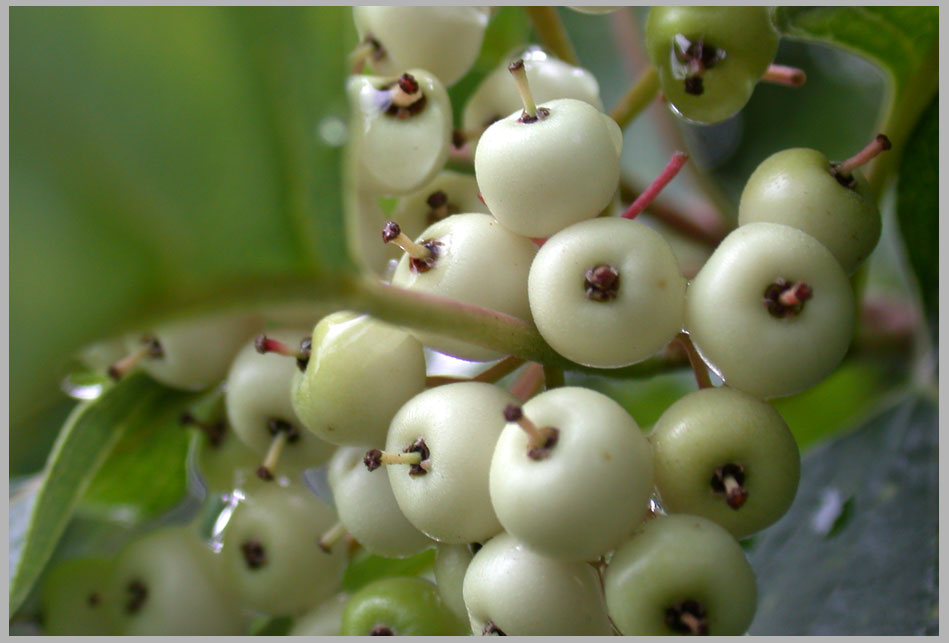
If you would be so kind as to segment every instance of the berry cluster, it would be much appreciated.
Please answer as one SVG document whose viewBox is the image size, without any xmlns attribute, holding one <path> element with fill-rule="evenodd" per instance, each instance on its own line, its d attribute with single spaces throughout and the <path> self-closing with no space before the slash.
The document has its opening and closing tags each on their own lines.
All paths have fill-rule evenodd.
<svg viewBox="0 0 949 643">
<path fill-rule="evenodd" d="M 813 386 L 836 369 L 851 341 L 856 306 L 848 277 L 869 254 L 880 236 L 880 217 L 858 168 L 889 145 L 882 135 L 853 158 L 834 164 L 812 149 L 776 153 L 753 172 L 742 195 L 739 222 L 690 282 L 660 232 L 633 218 L 649 204 L 646 196 L 620 215 L 614 207 L 624 133 L 603 108 L 594 76 L 531 45 L 486 77 L 465 108 L 462 128 L 454 131 L 447 87 L 465 75 L 477 57 L 491 12 L 478 7 L 355 7 L 359 37 L 347 90 L 352 109 L 354 191 L 350 243 L 367 268 L 394 287 L 448 297 L 531 322 L 549 345 L 566 359 L 592 368 L 613 369 L 642 362 L 676 341 L 689 353 L 701 388 L 672 404 L 647 434 L 622 406 L 601 393 L 560 382 L 555 372 L 456 337 L 397 327 L 357 312 L 339 311 L 310 324 L 277 324 L 263 316 L 231 315 L 136 333 L 126 340 L 127 355 L 110 364 L 114 378 L 139 367 L 169 386 L 199 391 L 223 384 L 207 403 L 182 415 L 182 423 L 201 431 L 195 460 L 208 488 L 228 500 L 207 547 L 196 528 L 162 528 L 131 543 L 112 561 L 68 561 L 47 582 L 46 620 L 50 633 L 233 634 L 244 632 L 253 614 L 296 617 L 295 633 L 536 635 L 743 634 L 755 615 L 756 578 L 737 541 L 770 526 L 788 510 L 798 486 L 801 459 L 789 428 L 768 401 Z M 771 69 L 779 38 L 765 8 L 660 7 L 650 11 L 646 43 L 666 100 L 683 117 L 702 122 L 720 121 L 742 108 L 758 80 L 785 73 Z M 383 557 L 405 558 L 435 547 L 434 579 L 396 578 L 372 583 L 348 598 L 338 595 L 347 558 L 356 546 Z M 493 365 L 466 382 L 427 375 L 426 350 Z M 333 503 L 327 504 L 305 487 L 302 472 L 325 465 Z M 449 156 L 471 155 L 475 175 L 445 171 Z M 678 153 L 648 195 L 653 197 L 688 158 Z M 386 218 L 380 198 L 398 199 Z M 723 381 L 713 387 L 707 366 Z"/>
</svg>

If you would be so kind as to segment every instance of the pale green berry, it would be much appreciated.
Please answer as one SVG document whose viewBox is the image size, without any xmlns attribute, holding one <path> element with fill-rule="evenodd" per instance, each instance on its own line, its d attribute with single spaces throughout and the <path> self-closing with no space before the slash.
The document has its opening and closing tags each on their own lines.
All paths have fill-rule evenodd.
<svg viewBox="0 0 949 643">
<path fill-rule="evenodd" d="M 329 465 L 328 476 L 340 522 L 353 537 L 370 553 L 389 558 L 401 558 L 417 554 L 433 546 L 434 542 L 413 526 L 401 512 L 392 491 L 388 476 L 371 472 L 364 465 L 365 447 L 345 447 L 337 450 Z"/>
<path fill-rule="evenodd" d="M 170 322 L 127 335 L 124 341 L 129 355 L 126 359 L 138 357 L 135 364 L 156 380 L 170 387 L 189 390 L 202 390 L 219 383 L 225 378 L 232 360 L 247 338 L 260 331 L 263 323 L 262 317 L 258 315 L 238 315 L 231 314 L 210 316 L 204 318 Z M 113 373 L 120 376 L 125 372 L 125 364 L 130 363 L 123 360 L 124 365 L 112 365 L 118 370 Z"/>
<path fill-rule="evenodd" d="M 413 336 L 398 328 L 365 315 L 344 311 L 326 316 L 312 330 L 310 356 L 305 372 L 294 369 L 291 389 L 293 409 L 303 424 L 314 436 L 331 444 L 371 446 L 384 444 L 391 419 L 402 405 L 425 388 L 426 371 L 423 346 Z"/>
<path fill-rule="evenodd" d="M 419 189 L 432 180 L 445 164 L 451 147 L 452 113 L 447 92 L 441 82 L 429 72 L 421 69 L 411 69 L 398 77 L 350 76 L 346 90 L 352 110 L 350 148 L 355 166 L 356 189 L 379 196 L 404 195 Z M 417 91 L 401 91 L 400 87 L 415 87 Z"/>
<path fill-rule="evenodd" d="M 78 558 L 62 560 L 52 565 L 44 577 L 41 593 L 42 619 L 44 634 L 58 636 L 82 635 L 87 636 L 106 636 L 114 633 L 109 617 L 106 601 L 115 599 L 107 593 L 112 566 L 112 560 L 99 558 Z"/>
<path fill-rule="evenodd" d="M 555 560 L 539 555 L 507 533 L 502 533 L 489 541 L 477 552 L 469 565 L 464 579 L 463 594 L 470 618 L 471 632 L 476 635 L 495 634 L 532 636 L 538 635 L 607 636 L 612 632 L 598 573 L 593 566 L 585 562 Z"/>
<path fill-rule="evenodd" d="M 344 593 L 339 593 L 323 602 L 317 607 L 295 619 L 292 627 L 288 633 L 289 636 L 341 636 L 342 615 L 349 596 Z"/>
<path fill-rule="evenodd" d="M 642 223 L 615 217 L 604 217 L 578 223 L 564 229 L 546 241 L 539 251 L 531 267 L 528 284 L 532 316 L 542 336 L 560 354 L 578 363 L 601 368 L 621 367 L 646 359 L 660 350 L 681 331 L 684 319 L 686 284 L 673 251 L 662 235 Z"/>
<path fill-rule="evenodd" d="M 283 488 L 278 483 L 255 480 L 237 492 L 240 500 L 224 529 L 221 553 L 231 587 L 245 603 L 262 612 L 273 615 L 292 615 L 306 611 L 337 592 L 346 563 L 346 551 L 339 547 L 325 552 L 318 544 L 319 536 L 333 526 L 337 519 L 334 511 L 300 483 Z"/>
<path fill-rule="evenodd" d="M 492 504 L 504 530 L 542 555 L 565 560 L 592 561 L 614 548 L 645 517 L 654 483 L 653 464 L 648 443 L 636 422 L 619 404 L 601 393 L 580 387 L 553 388 L 534 397 L 514 415 L 507 415 L 508 422 L 497 443 L 490 467 L 490 490 Z M 538 441 L 530 432 L 535 430 L 546 434 Z"/>
<path fill-rule="evenodd" d="M 436 584 L 444 602 L 456 615 L 464 621 L 468 621 L 468 615 L 463 596 L 463 586 L 465 574 L 476 550 L 480 549 L 480 545 L 464 544 L 451 544 L 439 543 L 436 547 L 436 553 L 434 567 L 434 573 Z"/>
<path fill-rule="evenodd" d="M 446 170 L 441 172 L 430 182 L 417 191 L 400 198 L 389 218 L 397 222 L 404 233 L 413 239 L 422 234 L 428 227 L 452 215 L 464 213 L 477 213 L 490 214 L 486 205 L 478 198 L 479 190 L 474 176 Z M 375 232 L 378 241 L 380 225 Z"/>
<path fill-rule="evenodd" d="M 771 20 L 771 9 L 767 7 L 735 7 L 713 6 L 695 7 L 656 6 L 650 9 L 646 24 L 646 48 L 651 62 L 658 70 L 663 95 L 676 112 L 687 119 L 701 123 L 713 123 L 725 120 L 739 111 L 748 101 L 756 84 L 771 64 L 777 51 L 779 35 Z"/>
<path fill-rule="evenodd" d="M 844 357 L 852 337 L 855 319 L 855 300 L 850 284 L 838 261 L 819 241 L 795 228 L 771 223 L 753 223 L 739 227 L 722 242 L 690 284 L 687 294 L 685 326 L 697 348 L 729 386 L 762 398 L 786 396 L 813 386 L 833 371 Z"/>
<path fill-rule="evenodd" d="M 447 86 L 454 84 L 473 66 L 479 54 L 490 14 L 488 7 L 438 6 L 354 6 L 353 17 L 359 37 L 366 43 L 367 38 L 372 38 L 373 50 L 369 62 L 378 73 L 393 74 L 410 67 L 427 68 Z"/>
<path fill-rule="evenodd" d="M 480 137 L 475 156 L 475 174 L 484 200 L 492 214 L 508 229 L 523 236 L 545 238 L 574 223 L 595 217 L 609 205 L 617 188 L 619 176 L 619 158 L 622 148 L 622 132 L 613 120 L 586 102 L 567 98 L 548 101 L 539 107 L 537 120 L 523 119 L 520 109 L 491 125 Z"/>
<path fill-rule="evenodd" d="M 671 515 L 652 518 L 615 552 L 604 575 L 604 585 L 610 616 L 621 633 L 628 636 L 653 636 L 686 633 L 735 636 L 745 633 L 754 616 L 757 596 L 754 573 L 740 545 L 724 528 L 704 518 L 685 515 Z"/>
<path fill-rule="evenodd" d="M 756 222 L 779 223 L 797 228 L 814 237 L 829 249 L 841 264 L 847 274 L 852 273 L 870 254 L 878 242 L 882 227 L 880 214 L 868 184 L 860 170 L 852 171 L 852 186 L 841 184 L 832 170 L 832 165 L 822 153 L 812 149 L 796 148 L 777 152 L 761 163 L 749 178 L 742 193 L 739 209 L 739 225 Z"/>
<path fill-rule="evenodd" d="M 123 635 L 143 636 L 210 635 L 236 635 L 245 633 L 247 622 L 242 606 L 223 577 L 219 559 L 190 527 L 164 527 L 148 533 L 125 546 L 116 558 L 108 593 L 110 599 L 107 603 L 112 621 L 117 632 Z"/>
<path fill-rule="evenodd" d="M 404 515 L 415 527 L 435 540 L 456 544 L 481 542 L 502 530 L 492 506 L 489 490 L 488 472 L 496 441 L 504 426 L 503 409 L 518 399 L 498 386 L 476 382 L 461 382 L 437 387 L 419 394 L 407 402 L 392 420 L 385 451 L 393 454 L 413 450 L 424 451 L 427 460 L 422 469 L 405 464 L 387 465 L 387 471 L 396 500 Z"/>
<path fill-rule="evenodd" d="M 400 260 L 392 280 L 393 285 L 422 292 L 441 295 L 501 312 L 525 320 L 531 320 L 526 278 L 537 250 L 531 241 L 508 230 L 489 215 L 478 213 L 466 213 L 451 216 L 430 226 L 418 237 L 417 244 L 431 246 L 432 258 L 429 262 L 420 263 L 407 254 Z M 427 346 L 456 357 L 472 361 L 489 361 L 503 357 L 501 353 L 461 340 L 453 339 L 427 332 L 414 331 L 415 336 Z"/>
<path fill-rule="evenodd" d="M 703 389 L 685 396 L 669 407 L 657 422 L 649 435 L 656 471 L 656 485 L 665 511 L 702 516 L 722 525 L 738 539 L 752 534 L 772 524 L 785 514 L 794 499 L 800 476 L 800 456 L 794 437 L 780 415 L 771 405 L 745 393 L 725 387 Z"/>
</svg>

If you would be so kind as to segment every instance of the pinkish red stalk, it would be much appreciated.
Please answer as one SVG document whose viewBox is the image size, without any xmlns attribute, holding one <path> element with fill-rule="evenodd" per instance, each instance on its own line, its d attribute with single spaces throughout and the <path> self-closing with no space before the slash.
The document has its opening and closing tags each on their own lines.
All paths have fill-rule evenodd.
<svg viewBox="0 0 949 643">
<path fill-rule="evenodd" d="M 633 219 L 646 209 L 671 180 L 675 177 L 690 157 L 684 152 L 676 151 L 661 173 L 635 200 L 621 216 L 628 219 Z"/>
</svg>

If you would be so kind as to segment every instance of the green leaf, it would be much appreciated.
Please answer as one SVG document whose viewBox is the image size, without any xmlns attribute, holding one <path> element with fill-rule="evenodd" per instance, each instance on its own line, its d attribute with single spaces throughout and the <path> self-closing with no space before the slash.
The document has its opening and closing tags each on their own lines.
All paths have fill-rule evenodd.
<svg viewBox="0 0 949 643">
<path fill-rule="evenodd" d="M 168 403 L 170 395 L 184 395 L 170 392 L 142 374 L 134 374 L 108 390 L 97 401 L 78 405 L 66 423 L 47 461 L 43 483 L 36 496 L 17 565 L 11 584 L 10 613 L 15 612 L 44 568 L 66 527 L 79 500 L 99 469 L 122 438 L 140 426 L 162 405 Z"/>
<path fill-rule="evenodd" d="M 923 7 L 895 6 L 802 7 L 778 7 L 775 12 L 775 21 L 780 31 L 786 36 L 827 42 L 855 52 L 873 60 L 890 74 L 897 92 L 904 90 L 904 85 L 924 64 L 938 42 L 939 28 L 938 6 Z"/>
<path fill-rule="evenodd" d="M 10 264 L 11 352 L 11 425 L 27 426 L 52 400 L 65 358 L 84 343 L 111 335 L 143 321 L 192 310 L 317 295 L 334 287 L 333 274 L 349 266 L 342 238 L 339 140 L 327 135 L 346 122 L 347 109 L 342 91 L 346 52 L 355 40 L 349 9 L 342 7 L 127 7 L 16 7 L 10 11 L 10 134 Z"/>
<path fill-rule="evenodd" d="M 850 635 L 935 634 L 938 630 L 937 558 L 938 554 L 938 407 L 935 400 L 913 394 L 906 396 L 865 423 L 859 430 L 818 448 L 803 460 L 801 487 L 789 512 L 775 525 L 756 537 L 750 556 L 759 584 L 758 611 L 749 633 L 773 635 Z"/>
<path fill-rule="evenodd" d="M 250 627 L 250 635 L 257 636 L 287 636 L 294 625 L 294 618 L 290 616 L 270 617 L 272 616 L 260 616 L 255 618 Z"/>
<path fill-rule="evenodd" d="M 935 336 L 938 328 L 939 242 L 937 231 L 939 226 L 939 113 L 937 96 L 930 104 L 918 122 L 906 146 L 899 172 L 897 215 L 908 258 L 917 279 L 931 330 Z"/>
<path fill-rule="evenodd" d="M 435 549 L 429 549 L 417 555 L 401 559 L 386 558 L 371 554 L 362 548 L 350 561 L 343 578 L 342 587 L 343 591 L 350 593 L 354 592 L 369 583 L 383 578 L 409 576 L 416 576 L 431 569 L 434 563 Z"/>
<path fill-rule="evenodd" d="M 115 446 L 90 484 L 77 509 L 82 515 L 135 524 L 154 518 L 178 504 L 187 494 L 187 469 L 186 462 L 191 434 L 179 421 L 180 414 L 198 395 L 167 391 L 155 401 L 149 413 L 138 421 Z"/>
</svg>

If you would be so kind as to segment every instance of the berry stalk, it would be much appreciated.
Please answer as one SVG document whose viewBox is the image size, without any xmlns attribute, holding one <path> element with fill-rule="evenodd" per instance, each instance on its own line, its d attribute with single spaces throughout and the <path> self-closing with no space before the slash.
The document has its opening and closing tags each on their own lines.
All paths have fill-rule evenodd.
<svg viewBox="0 0 949 643">
<path fill-rule="evenodd" d="M 676 151 L 660 174 L 635 200 L 621 216 L 627 219 L 633 219 L 648 207 L 656 197 L 665 187 L 679 172 L 688 160 L 689 156 L 685 152 Z"/>
<path fill-rule="evenodd" d="M 638 115 L 642 113 L 659 94 L 659 79 L 658 70 L 653 66 L 649 66 L 642 74 L 637 81 L 624 95 L 610 113 L 611 118 L 619 125 L 621 129 L 625 129 Z"/>
</svg>

